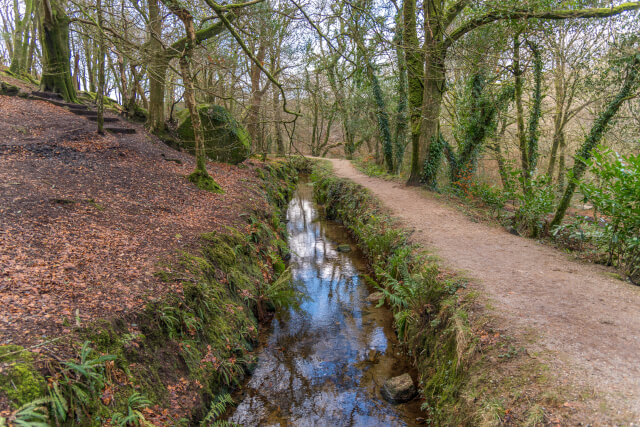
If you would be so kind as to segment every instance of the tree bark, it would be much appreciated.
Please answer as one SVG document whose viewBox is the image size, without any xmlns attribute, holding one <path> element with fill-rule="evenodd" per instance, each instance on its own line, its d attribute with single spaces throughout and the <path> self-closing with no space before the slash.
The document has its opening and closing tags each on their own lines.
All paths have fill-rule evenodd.
<svg viewBox="0 0 640 427">
<path fill-rule="evenodd" d="M 161 41 L 162 33 L 162 20 L 158 0 L 148 0 L 149 25 L 147 29 L 149 38 L 148 43 L 151 57 L 148 68 L 149 88 L 150 93 L 147 126 L 150 132 L 155 133 L 165 131 L 164 103 L 165 83 L 166 73 L 169 63 L 169 61 L 163 49 Z"/>
<path fill-rule="evenodd" d="M 260 87 L 261 70 L 253 60 L 250 67 L 251 95 L 250 105 L 247 118 L 247 130 L 251 138 L 252 143 L 257 150 L 262 150 L 263 148 L 262 131 L 261 133 L 262 125 L 260 119 L 260 113 L 264 91 Z M 266 55 L 266 43 L 261 40 L 256 56 L 257 60 L 263 63 Z"/>
<path fill-rule="evenodd" d="M 69 41 L 69 25 L 70 21 L 65 11 L 64 6 L 59 0 L 42 0 L 42 6 L 40 32 L 40 38 L 42 49 L 42 62 L 43 68 L 40 90 L 58 93 L 68 102 L 77 102 L 76 91 L 71 78 Z"/>
<path fill-rule="evenodd" d="M 282 118 L 280 100 L 280 93 L 278 89 L 274 87 L 273 90 L 274 119 L 274 130 L 275 134 L 276 142 L 277 155 L 281 157 L 285 157 L 285 149 L 283 137 L 281 127 Z"/>
<path fill-rule="evenodd" d="M 602 138 L 612 118 L 617 112 L 624 101 L 629 97 L 638 74 L 640 65 L 640 54 L 636 52 L 629 67 L 624 83 L 622 87 L 614 99 L 609 103 L 607 107 L 598 117 L 594 123 L 589 134 L 576 154 L 572 171 L 571 178 L 556 211 L 555 215 L 550 225 L 553 227 L 559 225 L 562 221 L 569 206 L 578 182 L 582 177 L 586 171 L 587 165 L 587 161 L 591 158 L 593 151 Z"/>
<path fill-rule="evenodd" d="M 515 82 L 515 96 L 516 112 L 517 134 L 520 152 L 521 168 L 524 181 L 527 179 L 526 175 L 529 168 L 529 160 L 524 122 L 524 113 L 522 97 L 523 97 L 523 71 L 521 67 L 520 49 L 521 45 L 520 39 L 520 35 L 516 34 L 513 39 L 513 70 Z"/>
<path fill-rule="evenodd" d="M 411 146 L 412 154 L 411 158 L 410 177 L 407 184 L 414 185 L 418 185 L 420 180 L 420 145 L 421 123 L 421 112 L 423 97 L 423 82 L 424 70 L 423 55 L 420 49 L 417 33 L 417 24 L 416 0 L 405 0 L 403 4 L 403 37 L 407 70 L 407 80 L 410 128 L 411 138 Z"/>
<path fill-rule="evenodd" d="M 30 23 L 33 13 L 34 0 L 25 0 L 25 11 L 24 15 L 21 19 L 18 0 L 14 0 L 14 11 L 15 29 L 13 37 L 13 45 L 11 58 L 10 71 L 17 74 L 25 73 L 26 69 L 27 57 L 26 59 L 29 43 L 29 33 Z"/>
<path fill-rule="evenodd" d="M 547 172 L 549 177 L 553 178 L 555 170 L 555 166 L 557 159 L 557 154 L 560 144 L 560 140 L 564 137 L 563 132 L 564 102 L 566 94 L 565 86 L 563 81 L 564 67 L 564 62 L 559 58 L 554 71 L 555 106 L 554 117 L 554 132 L 552 142 L 552 147 Z"/>
<path fill-rule="evenodd" d="M 393 171 L 396 175 L 401 171 L 406 144 L 407 128 L 407 109 L 408 105 L 407 92 L 407 68 L 406 59 L 402 48 L 403 44 L 403 39 L 402 17 L 399 12 L 396 20 L 395 43 L 395 48 L 398 65 L 398 81 L 397 85 L 398 95 L 398 102 L 395 119 L 395 132 L 393 141 L 395 154 Z"/>
<path fill-rule="evenodd" d="M 99 44 L 98 71 L 98 88 L 96 96 L 97 106 L 97 131 L 100 135 L 104 133 L 104 112 L 105 78 L 105 65 L 106 47 L 103 29 L 103 17 L 102 4 L 101 0 L 97 0 L 96 5 L 98 20 Z"/>
<path fill-rule="evenodd" d="M 32 19 L 31 32 L 31 37 L 28 50 L 27 57 L 27 62 L 25 72 L 29 74 L 32 72 L 35 52 L 36 47 L 37 29 L 37 15 Z M 38 12 L 33 12 L 36 13 Z"/>
</svg>

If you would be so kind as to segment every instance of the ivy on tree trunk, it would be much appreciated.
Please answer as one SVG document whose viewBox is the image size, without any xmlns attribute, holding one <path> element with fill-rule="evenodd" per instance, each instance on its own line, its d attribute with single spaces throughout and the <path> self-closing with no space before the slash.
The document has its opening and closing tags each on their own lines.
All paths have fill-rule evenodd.
<svg viewBox="0 0 640 427">
<path fill-rule="evenodd" d="M 631 93 L 638 76 L 640 65 L 640 52 L 634 55 L 628 68 L 627 75 L 622 87 L 614 99 L 608 104 L 606 109 L 602 111 L 594 123 L 588 135 L 576 154 L 574 165 L 572 169 L 569 182 L 550 225 L 555 226 L 560 225 L 565 215 L 575 191 L 578 182 L 585 173 L 587 166 L 587 162 L 591 157 L 594 150 L 602 138 L 611 120 L 623 103 L 628 98 Z"/>
</svg>

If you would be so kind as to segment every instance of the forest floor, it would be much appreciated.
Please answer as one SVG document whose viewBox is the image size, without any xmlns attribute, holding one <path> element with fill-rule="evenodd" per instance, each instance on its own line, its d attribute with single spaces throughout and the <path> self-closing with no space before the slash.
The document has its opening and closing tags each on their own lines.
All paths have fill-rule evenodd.
<svg viewBox="0 0 640 427">
<path fill-rule="evenodd" d="M 242 214 L 261 208 L 268 209 L 251 162 L 238 166 L 211 163 L 208 170 L 225 191 L 222 196 L 198 189 L 185 178 L 194 168 L 193 157 L 170 148 L 145 132 L 142 125 L 126 123 L 139 131 L 132 135 L 96 134 L 96 123 L 47 102 L 0 95 L 0 288 L 0 345 L 15 344 L 32 348 L 70 333 L 75 325 L 102 318 L 122 317 L 169 293 L 179 291 L 179 284 L 167 284 L 153 274 L 177 256 L 177 251 L 192 248 L 202 233 L 221 230 L 225 226 L 247 227 Z"/>
<path fill-rule="evenodd" d="M 348 178 L 371 190 L 412 233 L 411 239 L 436 255 L 446 268 L 459 272 L 470 281 L 471 288 L 480 289 L 485 306 L 504 333 L 527 345 L 527 353 L 549 365 L 552 382 L 560 404 L 573 413 L 571 420 L 582 420 L 592 425 L 640 425 L 640 365 L 637 358 L 640 353 L 640 288 L 617 278 L 612 269 L 571 259 L 567 254 L 533 240 L 513 235 L 496 225 L 474 221 L 456 209 L 438 200 L 431 193 L 396 182 L 365 176 L 346 160 L 331 159 L 335 174 L 340 177 Z"/>
</svg>

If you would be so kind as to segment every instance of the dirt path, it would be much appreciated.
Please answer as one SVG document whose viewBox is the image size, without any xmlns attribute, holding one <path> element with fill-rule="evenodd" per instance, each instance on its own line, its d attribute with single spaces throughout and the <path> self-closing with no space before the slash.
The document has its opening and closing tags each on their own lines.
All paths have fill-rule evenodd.
<svg viewBox="0 0 640 427">
<path fill-rule="evenodd" d="M 368 177 L 356 170 L 348 160 L 331 159 L 337 176 L 350 179 L 370 189 L 410 229 L 414 229 L 413 240 L 434 251 L 448 268 L 463 272 L 487 295 L 498 317 L 503 319 L 508 333 L 514 336 L 529 336 L 533 333 L 538 336 L 533 346 L 547 355 L 552 368 L 559 376 L 559 384 L 566 383 L 584 390 L 595 391 L 597 398 L 590 403 L 591 414 L 602 422 L 640 422 L 640 288 L 608 276 L 609 269 L 574 261 L 561 252 L 528 239 L 512 235 L 500 228 L 491 225 L 473 222 L 462 213 L 434 199 L 426 192 L 397 183 Z"/>
</svg>

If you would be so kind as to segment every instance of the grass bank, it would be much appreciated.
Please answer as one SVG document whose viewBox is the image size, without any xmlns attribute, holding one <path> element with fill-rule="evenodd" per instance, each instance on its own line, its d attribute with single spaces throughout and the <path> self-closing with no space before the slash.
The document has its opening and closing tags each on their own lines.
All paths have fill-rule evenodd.
<svg viewBox="0 0 640 427">
<path fill-rule="evenodd" d="M 526 350 L 527 342 L 518 342 L 494 329 L 494 322 L 481 295 L 467 287 L 464 278 L 442 271 L 434 258 L 425 254 L 422 249 L 410 243 L 408 234 L 385 210 L 380 202 L 367 190 L 351 181 L 334 177 L 326 164 L 320 163 L 314 167 L 312 177 L 316 201 L 325 206 L 326 215 L 346 226 L 368 258 L 376 284 L 385 295 L 385 302 L 394 313 L 396 333 L 420 373 L 419 384 L 424 409 L 433 425 L 499 425 L 503 423 L 515 423 L 521 425 L 538 425 L 552 418 L 553 407 L 561 397 L 543 395 L 547 386 L 546 367 Z"/>
<path fill-rule="evenodd" d="M 185 248 L 175 260 L 168 262 L 155 272 L 173 291 L 161 299 L 145 304 L 143 309 L 124 318 L 103 319 L 82 325 L 77 319 L 71 333 L 45 345 L 26 348 L 15 345 L 0 346 L 0 403 L 9 409 L 0 414 L 0 425 L 128 426 L 149 423 L 160 425 L 212 425 L 230 402 L 229 391 L 236 387 L 255 365 L 253 349 L 257 342 L 260 324 L 268 321 L 276 306 L 289 303 L 288 274 L 283 258 L 288 253 L 283 218 L 288 201 L 294 190 L 298 172 L 287 163 L 271 163 L 256 171 L 262 184 L 261 198 L 268 200 L 271 209 L 245 212 L 246 226 L 201 235 L 196 247 Z M 78 357 L 61 359 L 57 354 L 71 354 Z"/>
</svg>

